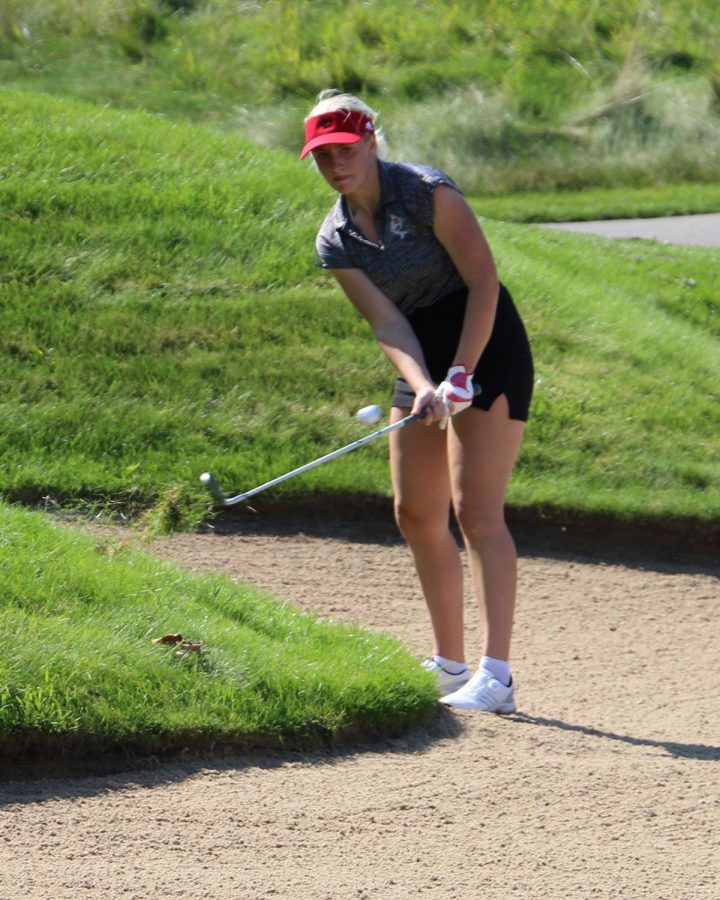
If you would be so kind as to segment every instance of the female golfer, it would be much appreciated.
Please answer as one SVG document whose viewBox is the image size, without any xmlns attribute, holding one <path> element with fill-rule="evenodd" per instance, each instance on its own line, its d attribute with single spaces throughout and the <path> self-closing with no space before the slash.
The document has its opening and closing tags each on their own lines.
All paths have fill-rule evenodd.
<svg viewBox="0 0 720 900">
<path fill-rule="evenodd" d="M 434 655 L 422 665 L 436 674 L 441 701 L 451 706 L 504 713 L 516 710 L 509 659 L 516 590 L 517 551 L 504 519 L 504 498 L 528 416 L 533 380 L 532 356 L 526 333 L 509 293 L 498 281 L 493 257 L 475 215 L 451 178 L 431 167 L 387 162 L 380 158 L 375 112 L 356 97 L 325 90 L 305 122 L 305 141 L 300 158 L 312 153 L 320 173 L 339 196 L 318 233 L 316 245 L 320 266 L 329 269 L 353 304 L 369 324 L 381 349 L 398 373 L 392 404 L 392 422 L 412 413 L 425 415 L 422 421 L 392 433 L 389 445 L 397 525 L 410 546 L 434 632 Z M 448 523 L 451 503 L 465 543 L 484 627 L 484 652 L 474 675 L 465 663 L 462 560 Z"/>
</svg>

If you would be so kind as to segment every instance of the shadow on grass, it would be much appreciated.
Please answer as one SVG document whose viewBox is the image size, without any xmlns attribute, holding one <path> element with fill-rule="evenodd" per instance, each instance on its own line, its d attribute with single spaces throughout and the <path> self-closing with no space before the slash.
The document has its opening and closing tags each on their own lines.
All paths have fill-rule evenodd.
<svg viewBox="0 0 720 900">
<path fill-rule="evenodd" d="M 663 741 L 620 734 L 591 727 L 566 722 L 562 720 L 523 714 L 517 714 L 507 717 L 516 722 L 526 724 L 572 732 L 637 746 L 663 749 L 672 757 L 678 759 L 690 759 L 704 761 L 720 761 L 720 746 L 715 746 L 703 744 L 690 744 L 668 740 Z"/>
<path fill-rule="evenodd" d="M 58 757 L 36 753 L 11 760 L 5 759 L 0 770 L 0 809 L 10 804 L 34 803 L 66 798 L 87 797 L 136 785 L 149 788 L 183 781 L 203 771 L 243 770 L 250 769 L 275 770 L 291 764 L 334 765 L 348 758 L 371 753 L 407 755 L 423 754 L 439 741 L 457 738 L 464 730 L 461 722 L 445 707 L 439 704 L 419 724 L 406 730 L 402 735 L 386 736 L 353 733 L 340 738 L 331 745 L 305 740 L 296 745 L 289 739 L 282 745 L 267 738 L 244 737 L 241 743 L 205 743 L 200 740 L 180 751 L 157 754 L 143 753 L 139 747 L 107 747 L 104 752 L 74 756 L 68 754 Z"/>
</svg>

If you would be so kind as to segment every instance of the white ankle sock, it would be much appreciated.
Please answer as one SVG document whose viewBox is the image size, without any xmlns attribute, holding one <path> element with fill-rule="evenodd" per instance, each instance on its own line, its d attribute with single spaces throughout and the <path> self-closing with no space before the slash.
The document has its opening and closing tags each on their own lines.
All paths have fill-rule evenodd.
<svg viewBox="0 0 720 900">
<path fill-rule="evenodd" d="M 483 656 L 480 663 L 480 668 L 490 673 L 495 678 L 507 687 L 511 684 L 512 680 L 510 664 L 508 660 L 502 660 L 486 656 Z"/>
<path fill-rule="evenodd" d="M 452 675 L 460 674 L 467 669 L 466 663 L 446 658 L 437 654 L 434 654 L 433 658 L 437 664 L 443 668 L 447 672 Z"/>
</svg>

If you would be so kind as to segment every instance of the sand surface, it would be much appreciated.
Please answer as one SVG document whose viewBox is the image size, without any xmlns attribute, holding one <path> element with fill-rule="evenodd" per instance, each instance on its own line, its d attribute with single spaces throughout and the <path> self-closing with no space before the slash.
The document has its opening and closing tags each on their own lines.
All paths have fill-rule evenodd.
<svg viewBox="0 0 720 900">
<path fill-rule="evenodd" d="M 171 762 L 149 770 L 88 777 L 24 777 L 0 784 L 0 900 L 84 898 L 328 898 L 649 898 L 720 898 L 720 567 L 636 558 L 622 560 L 598 547 L 570 553 L 560 539 L 555 548 L 520 542 L 520 592 L 514 657 L 519 713 L 507 717 L 439 709 L 436 718 L 407 736 L 354 750 Z M 429 649 L 429 626 L 408 553 L 389 522 L 287 521 L 281 529 L 250 520 L 208 534 L 176 536 L 153 544 L 152 552 L 198 570 L 228 573 L 330 618 L 392 633 L 420 657 Z M 468 589 L 467 617 L 470 653 L 475 660 L 480 637 Z"/>
</svg>

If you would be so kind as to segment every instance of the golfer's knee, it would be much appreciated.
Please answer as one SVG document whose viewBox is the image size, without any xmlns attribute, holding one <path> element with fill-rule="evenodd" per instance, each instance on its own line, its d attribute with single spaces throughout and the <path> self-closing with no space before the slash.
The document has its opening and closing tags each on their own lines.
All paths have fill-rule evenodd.
<svg viewBox="0 0 720 900">
<path fill-rule="evenodd" d="M 479 546 L 507 532 L 503 508 L 497 509 L 476 504 L 461 503 L 456 505 L 455 514 L 459 525 L 465 538 L 474 546 Z"/>
<path fill-rule="evenodd" d="M 410 543 L 427 539 L 440 530 L 447 531 L 447 515 L 443 520 L 431 511 L 417 505 L 396 501 L 394 508 L 395 520 L 403 537 Z"/>
</svg>

